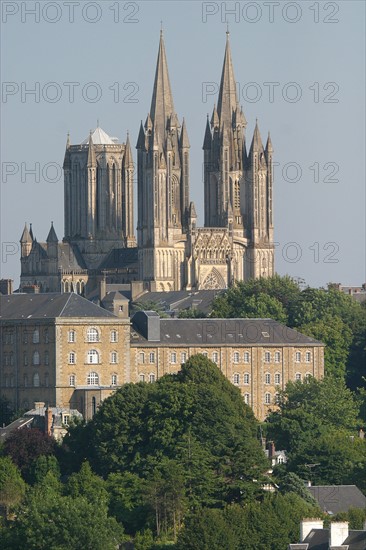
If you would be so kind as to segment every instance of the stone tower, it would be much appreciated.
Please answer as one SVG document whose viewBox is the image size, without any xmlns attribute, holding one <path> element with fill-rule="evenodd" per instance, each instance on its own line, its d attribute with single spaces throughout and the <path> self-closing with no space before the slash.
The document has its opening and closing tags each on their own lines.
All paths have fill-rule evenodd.
<svg viewBox="0 0 366 550">
<path fill-rule="evenodd" d="M 144 126 L 141 124 L 137 143 L 138 195 L 138 220 L 139 276 L 141 280 L 149 284 L 150 290 L 175 290 L 183 288 L 185 284 L 185 249 L 187 237 L 189 200 L 189 140 L 184 118 L 181 126 L 175 111 L 170 83 L 163 36 L 161 32 L 151 107 Z"/>
<path fill-rule="evenodd" d="M 117 139 L 111 137 L 98 126 L 80 145 L 71 145 L 68 137 L 66 148 L 64 163 L 65 236 L 64 241 L 76 244 L 83 256 L 88 267 L 95 268 L 104 255 L 115 247 L 128 247 L 135 246 L 133 215 L 133 164 L 130 144 L 128 136 L 125 144 L 120 144 Z"/>
<path fill-rule="evenodd" d="M 207 120 L 203 146 L 204 158 L 205 228 L 227 228 L 232 242 L 231 250 L 227 255 L 231 265 L 229 285 L 233 280 L 242 280 L 252 277 L 268 276 L 274 273 L 273 250 L 272 190 L 273 177 L 272 158 L 273 151 L 270 139 L 264 151 L 257 124 L 256 126 L 250 151 L 247 156 L 245 133 L 247 122 L 242 109 L 239 104 L 229 41 L 228 31 L 217 105 L 214 106 L 211 121 Z"/>
</svg>

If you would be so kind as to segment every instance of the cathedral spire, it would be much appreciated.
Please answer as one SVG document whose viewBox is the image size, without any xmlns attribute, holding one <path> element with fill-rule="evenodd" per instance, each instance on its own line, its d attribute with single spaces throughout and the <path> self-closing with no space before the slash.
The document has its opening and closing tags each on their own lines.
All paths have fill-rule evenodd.
<svg viewBox="0 0 366 550">
<path fill-rule="evenodd" d="M 136 146 L 137 149 L 145 149 L 145 134 L 143 124 L 141 119 L 140 129 Z"/>
<path fill-rule="evenodd" d="M 271 152 L 272 154 L 273 150 L 272 141 L 271 142 L 270 132 L 268 132 L 268 136 L 266 146 L 265 148 L 266 152 Z"/>
<path fill-rule="evenodd" d="M 93 142 L 92 137 L 92 131 L 90 131 L 89 141 L 88 150 L 88 156 L 87 167 L 95 167 L 96 165 L 96 159 Z"/>
<path fill-rule="evenodd" d="M 207 113 L 207 118 L 206 127 L 203 145 L 203 149 L 205 150 L 209 150 L 211 149 L 212 137 L 210 127 L 209 117 Z"/>
<path fill-rule="evenodd" d="M 180 137 L 180 147 L 183 148 L 190 148 L 190 145 L 187 131 L 186 126 L 185 120 L 183 117 L 182 126 Z"/>
<path fill-rule="evenodd" d="M 51 227 L 49 231 L 49 233 L 46 240 L 47 243 L 58 243 L 58 238 L 55 231 L 53 224 L 53 220 L 51 223 Z"/>
<path fill-rule="evenodd" d="M 250 153 L 254 152 L 252 151 L 259 152 L 263 152 L 264 150 L 262 142 L 258 125 L 258 121 L 256 119 L 256 125 L 254 130 L 253 137 L 250 149 Z"/>
<path fill-rule="evenodd" d="M 154 85 L 150 113 L 151 118 L 154 125 L 162 137 L 165 134 L 166 124 L 169 117 L 174 114 L 174 107 L 168 71 L 168 67 L 166 57 L 165 48 L 162 31 L 160 33 L 160 39 Z"/>
<path fill-rule="evenodd" d="M 217 109 L 221 126 L 224 122 L 229 129 L 232 125 L 232 117 L 238 106 L 238 101 L 236 85 L 232 61 L 229 37 L 229 33 L 227 30 L 226 36 L 227 34 L 225 53 L 220 85 Z"/>
<path fill-rule="evenodd" d="M 125 156 L 124 163 L 125 161 L 125 166 L 129 168 L 133 167 L 133 161 L 131 148 L 129 136 L 129 132 L 127 132 L 127 136 L 125 148 Z"/>
</svg>

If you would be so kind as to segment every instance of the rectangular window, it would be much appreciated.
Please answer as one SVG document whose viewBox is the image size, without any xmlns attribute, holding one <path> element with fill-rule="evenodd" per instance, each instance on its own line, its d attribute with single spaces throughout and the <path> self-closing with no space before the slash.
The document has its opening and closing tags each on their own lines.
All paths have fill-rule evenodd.
<svg viewBox="0 0 366 550">
<path fill-rule="evenodd" d="M 312 362 L 311 361 L 311 352 L 306 352 L 305 357 L 305 361 L 308 363 Z"/>
<path fill-rule="evenodd" d="M 116 364 L 117 362 L 117 354 L 116 352 L 112 352 L 111 355 L 111 362 L 112 364 Z"/>
<path fill-rule="evenodd" d="M 151 363 L 155 363 L 155 353 L 153 352 L 152 351 L 149 355 L 149 362 Z"/>
<path fill-rule="evenodd" d="M 265 396 L 265 404 L 270 404 L 271 402 L 271 395 L 270 393 L 266 393 Z"/>
<path fill-rule="evenodd" d="M 75 331 L 72 330 L 68 332 L 68 342 L 70 343 L 74 343 L 75 341 Z"/>
<path fill-rule="evenodd" d="M 269 363 L 271 359 L 271 355 L 270 352 L 265 352 L 265 362 L 268 363 Z"/>
<path fill-rule="evenodd" d="M 281 375 L 278 373 L 276 373 L 275 376 L 275 383 L 276 385 L 280 384 L 281 380 Z"/>
<path fill-rule="evenodd" d="M 270 373 L 266 373 L 265 376 L 265 384 L 270 384 L 271 382 L 271 377 Z"/>
<path fill-rule="evenodd" d="M 69 380 L 69 385 L 73 387 L 75 386 L 75 375 L 70 375 Z"/>
<path fill-rule="evenodd" d="M 172 364 L 176 364 L 177 358 L 177 356 L 175 352 L 172 352 L 171 355 L 171 362 Z"/>
<path fill-rule="evenodd" d="M 249 352 L 244 352 L 244 363 L 249 363 L 250 361 L 250 356 Z"/>
<path fill-rule="evenodd" d="M 295 378 L 296 381 L 301 381 L 302 375 L 301 377 L 301 373 L 296 373 Z"/>
<path fill-rule="evenodd" d="M 237 373 L 235 373 L 233 377 L 233 382 L 235 385 L 239 385 L 240 379 L 240 375 Z"/>
<path fill-rule="evenodd" d="M 112 386 L 116 386 L 117 384 L 117 375 L 115 374 L 112 375 L 111 384 Z"/>
<path fill-rule="evenodd" d="M 212 355 L 212 361 L 217 364 L 219 359 L 219 356 L 217 352 L 214 352 Z"/>
<path fill-rule="evenodd" d="M 297 363 L 301 362 L 301 354 L 300 352 L 296 352 L 295 357 L 295 362 L 297 362 Z"/>
<path fill-rule="evenodd" d="M 155 374 L 151 374 L 150 373 L 149 378 L 150 383 L 155 382 Z"/>
<path fill-rule="evenodd" d="M 76 360 L 76 357 L 74 352 L 71 352 L 69 355 L 69 364 L 75 364 Z"/>
<path fill-rule="evenodd" d="M 185 363 L 187 359 L 187 355 L 186 352 L 182 352 L 184 353 L 181 353 L 181 363 L 183 364 Z"/>
<path fill-rule="evenodd" d="M 274 357 L 274 362 L 276 363 L 280 363 L 281 357 L 281 356 L 280 352 L 275 352 Z"/>
<path fill-rule="evenodd" d="M 239 363 L 239 354 L 238 352 L 234 352 L 233 357 L 233 361 L 235 364 Z"/>
<path fill-rule="evenodd" d="M 113 330 L 112 332 L 111 330 L 110 341 L 113 343 L 118 341 L 117 332 L 118 331 Z"/>
<path fill-rule="evenodd" d="M 250 381 L 250 377 L 249 373 L 244 373 L 244 384 L 248 385 Z"/>
</svg>

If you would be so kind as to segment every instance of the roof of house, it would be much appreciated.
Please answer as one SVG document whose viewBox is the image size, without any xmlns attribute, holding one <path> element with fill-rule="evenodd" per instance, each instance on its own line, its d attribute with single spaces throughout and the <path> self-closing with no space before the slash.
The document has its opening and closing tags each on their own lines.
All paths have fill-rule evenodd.
<svg viewBox="0 0 366 550">
<path fill-rule="evenodd" d="M 170 318 L 172 319 L 160 319 L 160 339 L 157 345 L 174 345 L 217 346 L 223 344 L 241 344 L 251 346 L 259 345 L 316 346 L 323 346 L 324 344 L 293 329 L 287 327 L 276 321 L 268 319 L 184 319 Z M 143 326 L 140 322 L 141 316 L 137 318 L 133 317 L 132 321 L 135 331 L 132 331 L 132 343 L 143 343 L 147 341 L 143 334 Z M 156 312 L 143 312 L 149 316 L 156 316 Z"/>
<path fill-rule="evenodd" d="M 328 513 L 335 514 L 342 512 L 346 512 L 351 508 L 366 508 L 366 498 L 356 485 L 340 485 L 338 486 L 332 485 L 326 486 L 312 486 L 307 488 L 311 494 L 316 500 L 322 510 Z"/>
<path fill-rule="evenodd" d="M 137 266 L 138 260 L 138 250 L 135 246 L 130 248 L 116 248 L 112 249 L 108 256 L 105 258 L 100 266 L 100 269 L 116 269 L 121 268 L 132 267 Z"/>
<path fill-rule="evenodd" d="M 223 292 L 223 290 L 211 290 L 187 291 L 154 292 L 148 292 L 134 301 L 143 304 L 149 302 L 154 302 L 166 311 L 180 311 L 186 309 L 195 309 L 202 312 L 207 313 L 211 311 L 211 305 L 214 298 L 219 294 Z"/>
<path fill-rule="evenodd" d="M 64 318 L 70 317 L 74 318 L 78 317 L 105 318 L 117 318 L 114 314 L 104 309 L 75 293 L 65 293 L 63 294 L 57 293 L 23 294 L 18 294 L 0 296 L 0 320 L 40 319 L 61 317 Z"/>
<path fill-rule="evenodd" d="M 308 550 L 329 550 L 329 529 L 313 529 L 307 536 L 301 544 L 308 543 Z M 350 550 L 366 550 L 366 531 L 362 530 L 350 530 L 347 538 L 343 541 L 343 545 Z"/>
</svg>

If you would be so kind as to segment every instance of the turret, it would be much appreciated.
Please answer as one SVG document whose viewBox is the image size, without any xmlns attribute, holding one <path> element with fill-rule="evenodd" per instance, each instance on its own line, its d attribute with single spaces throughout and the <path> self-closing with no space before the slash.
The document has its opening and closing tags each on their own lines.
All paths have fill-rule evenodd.
<svg viewBox="0 0 366 550">
<path fill-rule="evenodd" d="M 21 248 L 21 258 L 25 258 L 26 257 L 30 254 L 32 247 L 33 240 L 31 236 L 26 223 L 25 224 L 20 240 Z"/>
</svg>

